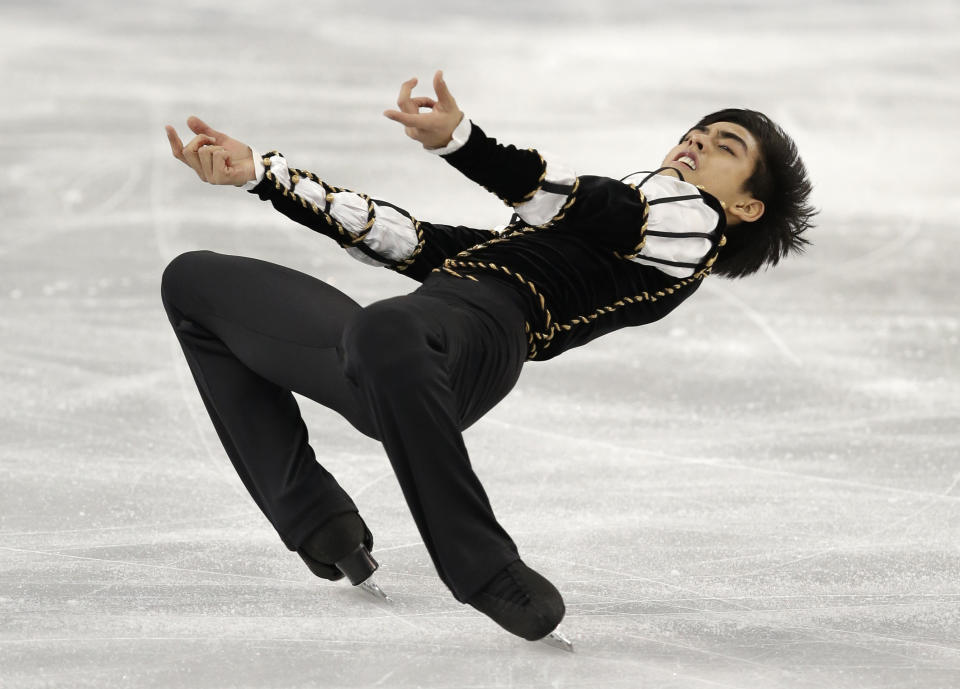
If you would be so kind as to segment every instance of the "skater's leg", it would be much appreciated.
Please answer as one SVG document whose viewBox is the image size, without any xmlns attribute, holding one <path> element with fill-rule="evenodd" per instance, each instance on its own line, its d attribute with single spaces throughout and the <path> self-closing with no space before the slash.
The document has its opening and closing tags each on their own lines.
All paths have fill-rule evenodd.
<svg viewBox="0 0 960 689">
<path fill-rule="evenodd" d="M 290 549 L 297 549 L 310 533 L 333 515 L 356 510 L 356 506 L 328 472 L 318 464 L 292 390 L 334 409 L 365 433 L 372 434 L 370 421 L 361 413 L 354 391 L 344 378 L 336 350 L 345 323 L 360 307 L 345 295 L 318 280 L 288 268 L 255 259 L 203 251 L 186 253 L 173 260 L 163 274 L 162 299 L 203 401 L 225 449 L 248 491 Z"/>
<path fill-rule="evenodd" d="M 462 603 L 507 565 L 519 558 L 515 544 L 496 519 L 484 489 L 473 470 L 461 435 L 464 409 L 476 417 L 491 407 L 510 389 L 517 378 L 526 352 L 520 315 L 513 329 L 499 330 L 501 324 L 486 321 L 467 309 L 453 307 L 434 297 L 416 294 L 386 300 L 369 306 L 352 319 L 343 336 L 346 373 L 356 383 L 375 422 L 414 519 L 441 578 Z"/>
</svg>

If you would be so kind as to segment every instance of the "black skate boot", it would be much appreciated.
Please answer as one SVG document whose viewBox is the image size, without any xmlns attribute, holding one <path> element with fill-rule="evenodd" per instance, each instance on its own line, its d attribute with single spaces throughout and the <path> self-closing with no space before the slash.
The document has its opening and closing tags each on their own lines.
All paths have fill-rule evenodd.
<svg viewBox="0 0 960 689">
<path fill-rule="evenodd" d="M 490 618 L 509 632 L 531 641 L 542 640 L 550 645 L 573 651 L 572 643 L 558 631 L 558 626 L 565 613 L 564 602 L 558 590 L 547 579 L 528 567 L 520 560 L 516 560 L 502 570 L 482 589 L 470 598 L 467 603 Z"/>
<path fill-rule="evenodd" d="M 386 600 L 390 600 L 379 586 L 370 577 L 380 566 L 370 553 L 373 546 L 372 534 L 356 512 L 348 512 L 336 515 L 323 524 L 311 534 L 297 551 L 312 573 L 319 577 L 333 581 L 338 581 L 346 576 L 352 585 L 357 586 L 377 597 Z"/>
</svg>

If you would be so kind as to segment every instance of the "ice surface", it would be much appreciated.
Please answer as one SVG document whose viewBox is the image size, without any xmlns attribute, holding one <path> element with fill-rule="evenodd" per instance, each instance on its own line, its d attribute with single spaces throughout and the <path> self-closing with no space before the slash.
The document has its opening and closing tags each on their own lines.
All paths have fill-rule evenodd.
<svg viewBox="0 0 960 689">
<path fill-rule="evenodd" d="M 4 3 L 0 9 L 2 128 L 0 275 L 0 687 L 14 689 L 49 687 L 391 687 L 395 688 L 604 687 L 960 687 L 960 313 L 952 277 L 960 200 L 956 170 L 960 15 L 956 2 L 675 2 L 430 3 L 82 2 Z M 282 545 L 246 494 L 217 440 L 159 303 L 159 279 L 165 263 L 184 250 L 206 248 L 274 260 L 331 281 L 364 303 L 411 289 L 411 282 L 363 265 L 239 191 L 205 186 L 169 156 L 162 128 L 196 114 L 262 149 L 276 148 L 334 183 L 393 200 L 423 218 L 493 226 L 506 218 L 503 206 L 409 141 L 381 112 L 392 106 L 400 82 L 416 73 L 424 83 L 438 66 L 466 113 L 502 140 L 553 152 L 585 172 L 619 176 L 656 164 L 678 135 L 703 114 L 731 104 L 763 109 L 793 133 L 810 168 L 822 213 L 807 256 L 742 283 L 710 278 L 696 297 L 660 324 L 615 334 L 547 363 L 529 365 L 512 396 L 466 434 L 474 464 L 526 560 L 558 585 L 569 607 L 563 627 L 577 647 L 574 655 L 516 639 L 447 594 L 432 568 L 380 447 L 307 399 L 301 404 L 318 455 L 356 499 L 377 537 L 378 581 L 397 602 L 382 608 L 347 586 L 318 581 Z"/>
</svg>

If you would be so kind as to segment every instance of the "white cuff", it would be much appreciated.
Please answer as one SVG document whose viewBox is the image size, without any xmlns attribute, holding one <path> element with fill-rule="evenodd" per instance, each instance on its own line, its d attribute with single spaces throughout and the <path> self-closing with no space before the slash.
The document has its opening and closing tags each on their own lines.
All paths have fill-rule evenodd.
<svg viewBox="0 0 960 689">
<path fill-rule="evenodd" d="M 460 149 L 468 140 L 472 131 L 472 124 L 468 118 L 464 115 L 458 125 L 453 132 L 451 141 L 444 147 L 429 149 L 425 149 L 434 155 L 446 155 L 454 152 Z"/>
<path fill-rule="evenodd" d="M 262 180 L 266 170 L 262 162 L 262 159 L 259 153 L 251 145 L 250 149 L 252 153 L 255 170 L 255 178 L 249 181 L 240 188 L 245 191 L 250 191 Z"/>
</svg>

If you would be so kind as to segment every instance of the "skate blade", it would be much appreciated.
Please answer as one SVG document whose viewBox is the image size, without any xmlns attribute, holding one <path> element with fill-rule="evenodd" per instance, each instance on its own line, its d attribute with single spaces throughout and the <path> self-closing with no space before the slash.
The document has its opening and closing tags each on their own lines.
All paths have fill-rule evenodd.
<svg viewBox="0 0 960 689">
<path fill-rule="evenodd" d="M 573 642 L 563 634 L 558 627 L 552 632 L 540 640 L 543 644 L 569 652 L 574 652 Z"/>
<path fill-rule="evenodd" d="M 356 586 L 356 587 L 377 599 L 384 602 L 392 603 L 393 601 L 374 580 L 370 577 Z"/>
</svg>

